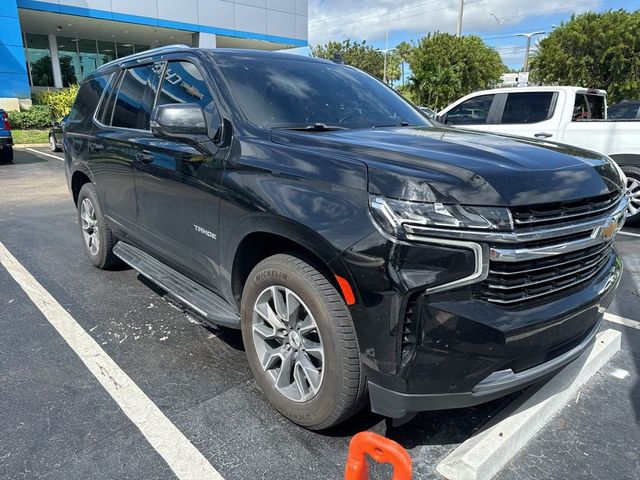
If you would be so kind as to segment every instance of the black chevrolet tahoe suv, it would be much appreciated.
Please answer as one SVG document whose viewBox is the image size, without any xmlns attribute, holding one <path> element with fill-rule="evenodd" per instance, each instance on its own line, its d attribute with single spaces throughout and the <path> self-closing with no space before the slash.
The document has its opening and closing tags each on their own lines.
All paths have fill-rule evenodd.
<svg viewBox="0 0 640 480">
<path fill-rule="evenodd" d="M 402 421 L 422 410 L 464 407 L 491 400 L 545 379 L 589 348 L 621 277 L 622 265 L 612 242 L 624 222 L 628 200 L 622 171 L 604 155 L 548 142 L 462 131 L 432 122 L 383 83 L 348 65 L 289 54 L 238 50 L 207 50 L 172 45 L 105 64 L 83 82 L 63 132 L 66 170 L 88 258 L 101 269 L 122 260 L 213 324 L 241 329 L 249 364 L 264 395 L 284 416 L 309 429 L 323 429 L 343 421 L 369 402 L 373 411 Z"/>
</svg>

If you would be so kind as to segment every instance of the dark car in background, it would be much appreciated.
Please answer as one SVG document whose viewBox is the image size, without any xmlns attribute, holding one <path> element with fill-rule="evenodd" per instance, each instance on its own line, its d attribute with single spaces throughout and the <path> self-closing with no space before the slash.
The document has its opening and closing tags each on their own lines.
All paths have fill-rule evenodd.
<svg viewBox="0 0 640 480">
<path fill-rule="evenodd" d="M 621 169 L 604 155 L 554 143 L 454 129 L 432 122 L 380 81 L 348 65 L 283 53 L 226 49 L 209 50 L 175 46 L 151 50 L 104 65 L 85 79 L 64 129 L 66 171 L 86 255 L 100 269 L 124 261 L 212 323 L 241 330 L 249 365 L 266 398 L 287 418 L 310 429 L 324 429 L 345 420 L 369 402 L 374 412 L 402 419 L 422 410 L 464 407 L 494 399 L 551 376 L 590 347 L 621 277 L 622 265 L 612 241 L 623 224 L 628 201 Z"/>
<path fill-rule="evenodd" d="M 52 121 L 52 126 L 49 132 L 49 147 L 52 152 L 58 152 L 62 151 L 63 147 L 63 135 L 62 130 L 65 122 L 67 121 L 68 115 L 64 116 L 60 122 Z"/>
<path fill-rule="evenodd" d="M 623 101 L 613 106 L 608 108 L 607 115 L 609 119 L 640 119 L 640 101 Z"/>
<path fill-rule="evenodd" d="M 13 139 L 11 131 L 11 127 L 8 118 L 8 114 L 2 109 L 0 109 L 0 162 L 5 163 L 13 162 Z"/>
</svg>

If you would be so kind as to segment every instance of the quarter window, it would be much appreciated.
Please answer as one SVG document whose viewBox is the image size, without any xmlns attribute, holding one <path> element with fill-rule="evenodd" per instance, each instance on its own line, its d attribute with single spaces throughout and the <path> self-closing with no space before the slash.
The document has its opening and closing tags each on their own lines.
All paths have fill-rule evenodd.
<svg viewBox="0 0 640 480">
<path fill-rule="evenodd" d="M 486 124 L 494 97 L 494 95 L 482 95 L 467 100 L 455 107 L 446 114 L 446 124 L 452 124 L 468 125 L 479 124 Z"/>
<path fill-rule="evenodd" d="M 542 122 L 548 119 L 553 115 L 554 97 L 554 92 L 529 92 L 525 93 L 512 93 L 508 94 L 503 113 L 501 123 L 506 124 L 522 124 Z"/>
</svg>

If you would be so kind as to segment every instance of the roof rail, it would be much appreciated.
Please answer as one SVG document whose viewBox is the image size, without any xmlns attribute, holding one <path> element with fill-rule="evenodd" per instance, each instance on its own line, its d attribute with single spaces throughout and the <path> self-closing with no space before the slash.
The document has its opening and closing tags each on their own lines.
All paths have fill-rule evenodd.
<svg viewBox="0 0 640 480">
<path fill-rule="evenodd" d="M 147 50 L 113 60 L 102 65 L 100 68 L 116 64 L 120 64 L 134 59 L 162 53 L 166 51 L 172 51 L 178 49 L 185 49 L 192 48 L 184 44 L 171 44 Z"/>
</svg>

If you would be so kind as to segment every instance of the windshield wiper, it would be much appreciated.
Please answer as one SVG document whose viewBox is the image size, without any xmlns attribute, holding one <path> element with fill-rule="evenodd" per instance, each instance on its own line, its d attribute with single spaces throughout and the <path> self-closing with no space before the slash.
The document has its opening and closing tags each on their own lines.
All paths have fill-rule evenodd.
<svg viewBox="0 0 640 480">
<path fill-rule="evenodd" d="M 277 128 L 298 131 L 321 132 L 339 130 L 347 130 L 348 128 L 340 126 L 334 125 L 327 125 L 323 123 L 312 123 L 314 124 L 295 126 L 277 126 L 271 128 Z"/>
<path fill-rule="evenodd" d="M 420 126 L 416 124 L 410 124 L 409 122 L 405 121 L 401 121 L 401 122 L 393 124 L 377 125 L 372 126 L 371 128 L 378 128 L 391 127 L 395 127 L 402 126 L 400 127 L 415 126 Z"/>
</svg>

